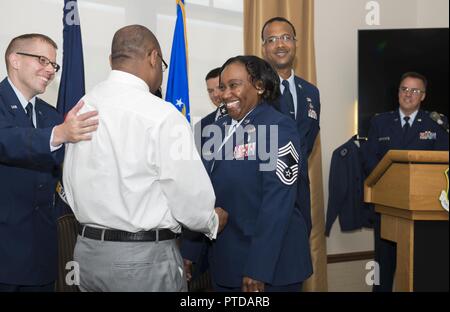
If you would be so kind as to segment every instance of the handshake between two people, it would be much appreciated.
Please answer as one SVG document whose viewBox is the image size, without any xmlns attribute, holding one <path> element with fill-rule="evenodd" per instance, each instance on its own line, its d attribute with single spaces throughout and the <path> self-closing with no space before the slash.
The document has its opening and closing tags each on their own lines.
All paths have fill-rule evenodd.
<svg viewBox="0 0 450 312">
<path fill-rule="evenodd" d="M 215 211 L 218 216 L 219 223 L 218 230 L 217 234 L 219 234 L 224 228 L 227 223 L 228 219 L 228 212 L 226 212 L 223 208 L 219 207 L 217 207 L 216 206 Z"/>
<path fill-rule="evenodd" d="M 220 232 L 222 232 L 224 228 L 228 221 L 228 212 L 224 210 L 224 209 L 220 207 L 215 207 L 215 211 L 218 216 L 219 223 L 218 228 L 217 234 L 218 236 Z M 192 277 L 193 262 L 192 261 L 187 259 L 183 259 L 185 272 L 187 281 L 191 281 Z"/>
</svg>

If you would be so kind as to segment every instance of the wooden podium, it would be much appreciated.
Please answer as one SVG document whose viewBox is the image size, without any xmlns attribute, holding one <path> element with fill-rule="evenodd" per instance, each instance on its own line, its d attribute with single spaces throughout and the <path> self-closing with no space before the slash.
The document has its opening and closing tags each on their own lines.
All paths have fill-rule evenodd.
<svg viewBox="0 0 450 312">
<path fill-rule="evenodd" d="M 394 290 L 399 291 L 420 291 L 435 290 L 436 284 L 436 278 L 440 280 L 438 290 L 448 290 L 448 222 L 449 218 L 448 212 L 444 210 L 439 199 L 442 190 L 447 190 L 447 180 L 444 172 L 448 168 L 449 156 L 448 151 L 410 151 L 390 150 L 365 181 L 365 202 L 374 203 L 376 212 L 381 213 L 381 237 L 397 243 L 397 259 Z M 445 262 L 445 267 L 440 268 L 441 264 Z"/>
</svg>

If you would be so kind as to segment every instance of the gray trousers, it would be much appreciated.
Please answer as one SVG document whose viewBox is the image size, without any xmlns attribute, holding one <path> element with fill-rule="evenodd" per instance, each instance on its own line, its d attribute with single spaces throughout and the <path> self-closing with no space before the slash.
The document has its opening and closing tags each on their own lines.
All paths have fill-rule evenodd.
<svg viewBox="0 0 450 312">
<path fill-rule="evenodd" d="M 80 280 L 80 291 L 99 292 L 176 292 L 187 291 L 187 284 L 184 271 L 183 261 L 175 240 L 168 240 L 156 242 L 117 242 L 94 240 L 78 236 L 74 252 L 74 260 L 79 264 Z"/>
</svg>

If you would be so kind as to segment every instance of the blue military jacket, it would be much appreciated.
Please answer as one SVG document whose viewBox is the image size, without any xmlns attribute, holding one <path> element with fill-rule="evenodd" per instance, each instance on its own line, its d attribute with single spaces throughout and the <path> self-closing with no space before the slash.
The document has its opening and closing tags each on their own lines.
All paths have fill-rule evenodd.
<svg viewBox="0 0 450 312">
<path fill-rule="evenodd" d="M 306 144 L 306 152 L 307 158 L 311 154 L 315 141 L 320 129 L 320 112 L 321 108 L 319 91 L 316 86 L 299 77 L 295 76 L 295 80 L 297 91 L 297 118 L 296 116 L 297 125 L 301 138 Z"/>
<path fill-rule="evenodd" d="M 206 133 L 208 129 L 205 130 L 205 128 L 210 125 L 214 124 L 216 120 L 216 115 L 218 119 L 220 119 L 227 115 L 226 107 L 221 105 L 215 110 L 203 118 L 198 122 L 194 125 L 194 135 L 196 143 L 197 150 L 201 153 L 201 149 L 204 143 L 207 138 L 207 134 Z M 205 136 L 203 136 L 203 135 L 204 130 L 205 132 Z"/>
<path fill-rule="evenodd" d="M 403 138 L 403 132 L 399 112 L 398 110 L 379 114 L 373 117 L 369 133 L 365 159 L 365 167 L 367 175 L 375 168 L 378 163 L 389 150 L 449 150 L 449 135 L 445 130 L 429 117 L 429 112 L 421 110 L 419 110 L 406 138 Z"/>
<path fill-rule="evenodd" d="M 206 242 L 206 238 L 202 235 L 198 235 L 198 233 L 189 231 L 190 230 L 183 228 L 183 242 L 181 245 L 181 252 L 184 258 L 192 261 L 195 265 L 192 274 L 192 278 L 194 279 L 208 269 L 207 255 L 209 242 Z M 194 125 L 194 138 L 195 136 L 196 147 L 200 154 L 202 153 L 202 148 L 207 138 L 207 134 L 208 129 L 205 130 L 205 137 L 203 134 L 204 129 L 209 126 L 215 124 L 215 120 L 219 109 L 220 111 L 218 118 L 219 119 L 223 118 L 227 113 L 226 108 L 220 107 L 207 115 Z"/>
<path fill-rule="evenodd" d="M 366 177 L 363 167 L 363 151 L 366 146 L 366 142 L 357 140 L 356 135 L 344 144 L 339 147 L 333 152 L 330 169 L 329 178 L 329 193 L 325 232 L 328 237 L 333 224 L 338 216 L 340 225 L 342 231 L 350 231 L 359 229 L 363 227 L 372 227 L 373 221 L 373 205 L 364 202 L 364 181 Z"/>
<path fill-rule="evenodd" d="M 305 159 L 294 160 L 300 148 L 300 140 L 293 121 L 263 102 L 255 108 L 243 121 L 241 126 L 247 130 L 241 138 L 238 129 L 230 138 L 220 152 L 221 159 L 206 159 L 208 155 L 204 155 L 205 166 L 210 175 L 216 196 L 216 207 L 222 207 L 230 214 L 226 227 L 209 249 L 209 260 L 211 273 L 215 282 L 221 286 L 240 287 L 245 276 L 273 285 L 287 285 L 303 281 L 312 274 L 307 224 L 297 204 L 297 189 L 296 180 L 288 181 L 298 175 L 299 164 Z M 260 165 L 270 163 L 263 154 L 269 147 L 270 142 L 276 148 L 272 153 L 274 165 L 270 171 L 262 171 Z M 232 119 L 228 116 L 216 122 L 225 136 Z M 278 135 L 270 138 L 269 134 L 270 124 L 278 129 Z"/>
<path fill-rule="evenodd" d="M 308 227 L 308 232 L 310 232 L 312 226 L 310 206 L 310 191 L 308 171 L 308 159 L 312 151 L 316 139 L 320 129 L 320 97 L 319 90 L 314 85 L 299 77 L 295 76 L 295 81 L 297 97 L 297 106 L 296 125 L 300 136 L 301 150 L 300 149 L 301 154 L 306 161 L 302 162 L 300 171 L 301 175 L 298 185 L 298 204 L 304 217 Z M 283 100 L 282 96 L 275 105 L 275 106 L 279 111 L 284 112 L 288 111 L 287 105 Z"/>
<path fill-rule="evenodd" d="M 7 79 L 0 82 L 0 283 L 20 285 L 40 285 L 49 283 L 55 280 L 57 269 L 57 237 L 54 198 L 56 184 L 60 174 L 60 165 L 63 160 L 63 147 L 54 153 L 50 152 L 50 137 L 53 126 L 62 122 L 62 118 L 54 108 L 40 99 L 36 99 L 35 105 L 37 128 L 33 128 L 24 110 Z"/>
<path fill-rule="evenodd" d="M 217 110 L 215 110 L 203 118 L 198 122 L 194 125 L 194 136 L 197 150 L 201 153 L 201 149 L 204 143 L 205 139 L 206 138 L 202 137 L 203 128 L 209 125 L 214 124 Z"/>
</svg>

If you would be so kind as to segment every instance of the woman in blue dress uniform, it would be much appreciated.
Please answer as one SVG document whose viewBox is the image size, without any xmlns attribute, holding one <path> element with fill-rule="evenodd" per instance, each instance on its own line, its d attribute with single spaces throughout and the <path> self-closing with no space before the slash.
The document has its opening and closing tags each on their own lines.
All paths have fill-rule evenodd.
<svg viewBox="0 0 450 312">
<path fill-rule="evenodd" d="M 302 160 L 299 156 L 300 140 L 294 121 L 274 109 L 269 103 L 273 103 L 280 96 L 278 75 L 267 62 L 255 56 L 238 56 L 228 60 L 221 69 L 221 86 L 223 93 L 223 100 L 227 107 L 229 115 L 216 122 L 216 130 L 220 129 L 221 137 L 217 140 L 217 135 L 206 142 L 203 152 L 203 159 L 213 185 L 216 196 L 216 207 L 223 207 L 229 214 L 227 226 L 209 247 L 209 261 L 213 287 L 217 291 L 299 291 L 303 281 L 312 274 L 312 268 L 306 223 L 296 203 L 298 171 Z"/>
</svg>

